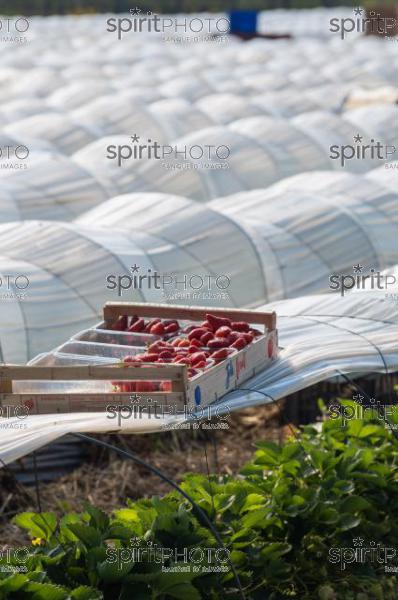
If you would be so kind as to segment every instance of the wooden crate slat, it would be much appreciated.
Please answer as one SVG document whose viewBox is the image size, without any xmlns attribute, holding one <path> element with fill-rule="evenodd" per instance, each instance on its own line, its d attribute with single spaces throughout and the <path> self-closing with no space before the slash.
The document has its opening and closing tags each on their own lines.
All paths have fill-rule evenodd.
<svg viewBox="0 0 398 600">
<path fill-rule="evenodd" d="M 154 366 L 136 367 L 131 366 L 128 364 L 114 364 L 107 366 L 56 366 L 50 367 L 13 365 L 0 367 L 0 379 L 9 380 L 90 380 L 146 380 L 150 379 L 157 380 L 183 380 L 184 371 L 186 371 L 186 366 L 182 365 L 149 363 L 144 364 Z"/>
<path fill-rule="evenodd" d="M 236 321 L 242 320 L 252 323 L 264 324 L 270 330 L 275 329 L 276 325 L 276 312 L 269 313 L 250 310 L 245 310 L 229 308 L 201 307 L 189 307 L 182 305 L 170 305 L 147 303 L 107 302 L 104 307 L 104 320 L 108 323 L 112 322 L 118 317 L 122 315 L 131 316 L 135 315 L 145 317 L 155 317 L 172 318 L 188 320 L 204 320 L 206 313 L 209 313 L 229 318 Z"/>
<path fill-rule="evenodd" d="M 144 414 L 145 410 L 155 406 L 176 408 L 182 410 L 185 404 L 185 394 L 170 392 L 151 392 L 150 394 L 142 392 L 136 394 L 119 392 L 115 393 L 70 392 L 62 394 L 58 393 L 30 393 L 0 394 L 0 406 L 13 408 L 21 406 L 29 408 L 29 414 L 57 414 L 67 412 L 102 412 L 111 407 L 130 406 L 134 409 L 134 402 L 131 398 L 135 396 L 138 402 L 135 406 Z"/>
</svg>

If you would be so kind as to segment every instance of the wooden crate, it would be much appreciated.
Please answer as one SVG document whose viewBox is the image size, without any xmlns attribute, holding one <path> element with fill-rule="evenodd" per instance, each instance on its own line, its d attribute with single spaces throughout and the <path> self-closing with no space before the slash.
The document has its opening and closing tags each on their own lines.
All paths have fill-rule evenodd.
<svg viewBox="0 0 398 600">
<path fill-rule="evenodd" d="M 5 365 L 0 367 L 0 406 L 9 408 L 21 406 L 27 408 L 30 414 L 50 414 L 70 412 L 96 412 L 107 411 L 111 407 L 126 407 L 135 402 L 148 407 L 158 405 L 166 408 L 165 412 L 171 412 L 175 409 L 181 411 L 185 405 L 190 408 L 207 406 L 220 398 L 266 367 L 277 355 L 277 343 L 276 314 L 248 310 L 176 306 L 141 303 L 107 303 L 104 307 L 104 321 L 98 327 L 111 329 L 120 318 L 136 315 L 144 317 L 176 318 L 180 320 L 203 321 L 207 312 L 236 320 L 243 320 L 250 323 L 264 325 L 264 334 L 256 338 L 252 343 L 229 358 L 189 380 L 187 365 L 146 363 L 144 369 L 142 363 L 124 363 L 101 366 L 57 366 L 53 367 Z M 140 392 L 136 394 L 129 392 L 86 393 L 81 391 L 62 393 L 14 393 L 13 384 L 17 380 L 62 381 L 171 381 L 171 392 Z"/>
</svg>

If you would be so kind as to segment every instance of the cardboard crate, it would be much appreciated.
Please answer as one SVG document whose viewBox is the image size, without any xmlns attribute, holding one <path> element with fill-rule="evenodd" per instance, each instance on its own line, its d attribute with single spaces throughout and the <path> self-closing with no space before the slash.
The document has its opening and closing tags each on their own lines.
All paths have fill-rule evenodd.
<svg viewBox="0 0 398 600">
<path fill-rule="evenodd" d="M 98 412 L 129 406 L 136 402 L 145 407 L 164 406 L 167 412 L 187 408 L 205 407 L 217 400 L 269 365 L 277 357 L 278 349 L 277 345 L 276 314 L 247 310 L 177 306 L 142 303 L 107 303 L 104 307 L 104 321 L 97 326 L 102 329 L 112 329 L 120 320 L 135 315 L 142 317 L 155 317 L 203 322 L 207 313 L 264 326 L 264 334 L 256 338 L 252 343 L 229 358 L 190 379 L 186 365 L 149 363 L 124 363 L 101 366 L 28 366 L 6 365 L 0 367 L 0 403 L 3 413 L 19 407 L 20 412 L 26 410 L 31 414 L 52 414 L 70 412 Z M 15 393 L 12 383 L 19 380 L 60 381 L 170 381 L 172 390 L 168 393 L 164 391 L 134 394 L 127 392 L 94 393 L 90 392 L 46 393 Z"/>
</svg>

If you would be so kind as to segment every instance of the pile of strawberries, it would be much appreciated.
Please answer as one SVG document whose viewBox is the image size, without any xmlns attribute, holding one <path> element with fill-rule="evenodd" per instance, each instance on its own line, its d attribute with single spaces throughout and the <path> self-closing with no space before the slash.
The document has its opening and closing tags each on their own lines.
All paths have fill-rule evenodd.
<svg viewBox="0 0 398 600">
<path fill-rule="evenodd" d="M 139 333 L 148 333 L 163 337 L 148 346 L 146 352 L 124 358 L 124 363 L 163 363 L 184 364 L 188 366 L 188 377 L 193 377 L 201 371 L 209 368 L 219 363 L 249 344 L 257 337 L 263 334 L 259 331 L 251 328 L 247 322 L 241 321 L 236 321 L 206 313 L 206 320 L 198 326 L 190 325 L 182 329 L 177 320 L 162 320 L 158 318 L 145 322 L 144 318 L 133 317 L 127 331 Z M 119 391 L 155 391 L 159 389 L 163 391 L 171 391 L 171 382 L 160 382 L 157 388 L 155 382 L 142 382 L 121 382 L 116 384 Z"/>
<path fill-rule="evenodd" d="M 169 336 L 179 331 L 180 327 L 177 320 L 165 320 L 163 321 L 159 318 L 155 318 L 145 322 L 144 318 L 140 318 L 137 316 L 133 316 L 127 331 L 137 333 L 145 333 L 160 336 Z"/>
</svg>

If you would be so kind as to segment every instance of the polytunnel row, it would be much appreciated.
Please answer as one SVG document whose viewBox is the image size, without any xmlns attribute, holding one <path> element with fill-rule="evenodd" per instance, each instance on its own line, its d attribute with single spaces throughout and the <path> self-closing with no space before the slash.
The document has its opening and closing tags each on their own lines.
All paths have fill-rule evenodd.
<svg viewBox="0 0 398 600">
<path fill-rule="evenodd" d="M 228 147 L 230 153 L 226 161 L 219 160 L 214 151 L 210 163 L 221 168 L 195 168 L 197 161 L 189 159 L 188 166 L 193 168 L 175 168 L 176 161 L 181 165 L 184 161 L 177 159 L 144 161 L 134 169 L 126 162 L 118 167 L 117 162 L 104 159 L 102 142 L 99 141 L 76 153 L 73 158 L 88 170 L 105 185 L 110 186 L 119 193 L 157 191 L 182 195 L 202 202 L 241 191 L 266 187 L 281 179 L 302 172 L 322 169 L 345 170 L 363 173 L 379 165 L 381 161 L 367 153 L 359 160 L 341 161 L 342 146 L 356 146 L 355 136 L 359 135 L 365 144 L 372 139 L 392 148 L 398 139 L 398 105 L 383 106 L 378 105 L 349 111 L 340 116 L 324 112 L 307 113 L 286 121 L 268 117 L 254 117 L 237 120 L 226 127 L 208 128 L 176 140 L 176 148 Z M 335 146 L 339 155 L 331 157 L 330 146 Z M 394 153 L 390 152 L 386 159 L 394 158 Z"/>
<path fill-rule="evenodd" d="M 345 100 L 365 84 L 368 90 L 374 91 L 394 81 L 398 60 L 394 46 L 377 39 L 351 37 L 344 41 L 332 36 L 325 26 L 335 11 L 319 10 L 310 15 L 312 36 L 274 42 L 259 40 L 243 43 L 232 37 L 211 52 L 207 43 L 192 43 L 188 57 L 184 46 L 165 42 L 157 35 L 130 35 L 117 42 L 105 32 L 105 16 L 57 19 L 51 18 L 51 29 L 46 19 L 32 18 L 29 44 L 2 48 L 1 80 L 5 85 L 0 109 L 1 139 L 0 174 L 2 181 L 0 220 L 42 218 L 69 220 L 106 199 L 122 193 L 160 191 L 206 201 L 240 191 L 269 186 L 278 180 L 302 171 L 339 168 L 339 160 L 329 160 L 330 145 L 352 144 L 355 135 L 393 145 L 397 138 L 397 106 L 376 104 L 344 112 Z M 208 161 L 211 168 L 200 168 L 195 161 L 172 160 L 162 167 L 159 161 L 132 160 L 122 161 L 122 168 L 106 156 L 108 146 L 132 146 L 132 135 L 176 146 L 227 147 L 230 155 L 226 164 L 215 161 L 213 153 Z M 305 22 L 297 13 L 291 17 L 283 12 L 261 15 L 260 22 L 272 16 L 274 26 L 300 28 Z M 27 161 L 19 161 L 15 172 L 8 168 L 4 148 L 10 146 L 27 147 L 29 154 Z M 363 172 L 375 166 L 374 161 L 365 159 L 345 165 L 348 170 Z M 51 38 L 52 52 L 48 51 L 44 36 Z M 331 52 L 338 60 L 330 62 Z"/>
<path fill-rule="evenodd" d="M 93 39 L 82 47 L 85 33 L 74 31 L 72 35 L 65 32 L 63 23 L 53 26 L 52 33 L 60 37 L 51 39 L 50 27 L 45 29 L 46 38 L 53 45 L 50 53 L 40 36 L 29 40 L 29 44 L 4 47 L 3 72 L 10 86 L 5 90 L 5 100 L 13 100 L 24 85 L 25 98 L 48 98 L 46 105 L 62 109 L 62 101 L 69 100 L 74 83 L 77 97 L 72 100 L 74 107 L 101 93 L 123 91 L 128 84 L 139 81 L 141 87 L 155 90 L 161 87 L 159 94 L 168 97 L 177 95 L 182 89 L 190 99 L 201 97 L 212 89 L 221 91 L 254 90 L 265 80 L 256 83 L 254 75 L 261 75 L 260 66 L 275 72 L 276 77 L 274 81 L 269 78 L 269 88 L 274 90 L 282 87 L 282 78 L 288 86 L 292 82 L 301 88 L 337 82 L 338 67 L 329 60 L 332 52 L 337 59 L 343 60 L 347 70 L 341 73 L 340 81 L 349 80 L 365 81 L 364 74 L 376 74 L 379 81 L 393 81 L 393 65 L 382 59 L 382 54 L 393 62 L 396 58 L 394 44 L 382 44 L 379 40 L 346 38 L 343 43 L 327 31 L 323 39 L 314 38 L 273 41 L 255 40 L 242 44 L 237 38 L 231 37 L 221 44 L 193 43 L 187 46 L 164 42 L 161 36 L 130 35 L 119 41 L 106 34 L 105 19 L 101 18 Z M 327 68 L 317 77 L 310 71 L 322 64 Z M 369 64 L 363 64 L 363 72 L 354 73 L 354 67 L 365 60 L 369 58 Z M 92 90 L 83 91 L 84 78 L 96 87 Z M 202 92 L 192 76 L 194 69 L 200 77 L 197 81 L 203 84 Z M 37 31 L 37 19 L 32 20 L 29 34 Z M 150 60 L 154 72 L 146 71 Z M 87 21 L 92 28 L 96 19 Z M 227 73 L 231 66 L 236 68 L 232 73 Z M 75 29 L 79 29 L 79 22 L 75 20 Z M 286 48 L 297 52 L 286 53 Z M 36 80 L 32 71 L 36 70 Z M 177 89 L 172 89 L 171 81 Z"/>
<path fill-rule="evenodd" d="M 398 233 L 398 208 L 396 186 L 397 168 L 364 177 L 352 174 L 325 172 L 298 175 L 266 189 L 246 193 L 244 205 L 239 193 L 204 205 L 182 197 L 160 194 L 126 194 L 111 199 L 69 224 L 50 221 L 32 221 L 8 223 L 0 226 L 0 268 L 3 273 L 10 269 L 29 278 L 29 286 L 25 291 L 30 300 L 3 304 L 4 317 L 0 334 L 3 357 L 6 361 L 24 361 L 67 340 L 70 335 L 93 324 L 99 317 L 102 304 L 108 300 L 166 301 L 181 304 L 181 286 L 165 287 L 161 290 L 150 289 L 146 284 L 137 287 L 131 276 L 133 266 L 137 266 L 139 275 L 156 272 L 171 275 L 179 282 L 194 275 L 229 278 L 228 288 L 206 300 L 208 304 L 257 307 L 265 302 L 329 291 L 329 276 L 334 273 L 352 273 L 352 266 L 358 262 L 381 270 L 396 264 L 395 246 Z M 203 305 L 202 294 L 194 295 L 191 289 L 189 303 Z M 109 285 L 109 275 L 116 282 L 124 276 L 123 285 Z"/>
<path fill-rule="evenodd" d="M 207 124 L 225 124 L 244 116 L 267 115 L 277 117 L 288 117 L 314 110 L 340 111 L 347 96 L 359 87 L 376 90 L 393 84 L 398 63 L 394 45 L 370 38 L 351 38 L 343 40 L 333 37 L 326 27 L 325 16 L 333 17 L 334 11 L 319 12 L 318 36 L 274 42 L 259 40 L 243 43 L 230 36 L 226 43 L 214 46 L 207 43 L 191 43 L 189 55 L 183 45 L 164 42 L 161 36 L 131 35 L 119 41 L 106 33 L 106 15 L 61 21 L 53 20 L 51 32 L 42 18 L 32 18 L 29 43 L 3 49 L 0 77 L 4 86 L 0 111 L 0 123 L 7 135 L 14 136 L 22 143 L 21 136 L 32 140 L 46 139 L 54 143 L 58 150 L 70 154 L 98 138 L 110 134 L 128 134 L 140 122 L 144 123 L 149 135 L 166 136 L 170 140 Z M 294 26 L 295 20 L 288 21 L 281 18 L 280 27 Z M 47 41 L 51 41 L 52 52 L 48 51 Z"/>
<path fill-rule="evenodd" d="M 19 120 L 15 115 L 12 124 L 2 124 L 2 146 L 8 142 L 8 138 L 16 144 L 31 146 L 35 152 L 48 148 L 70 156 L 97 140 L 109 136 L 130 136 L 135 134 L 165 143 L 188 134 L 208 127 L 228 125 L 239 119 L 254 117 L 282 118 L 287 119 L 315 111 L 338 112 L 343 102 L 343 97 L 324 93 L 325 102 L 310 101 L 301 95 L 296 99 L 296 89 L 294 95 L 289 91 L 273 94 L 261 92 L 255 95 L 243 95 L 228 93 L 212 94 L 195 103 L 190 102 L 182 96 L 177 98 L 151 100 L 147 98 L 132 98 L 128 95 L 104 96 L 72 112 L 54 112 L 48 111 Z M 350 111 L 345 117 L 349 120 L 357 114 L 361 117 L 361 112 Z M 329 104 L 334 98 L 335 106 Z M 389 117 L 387 106 L 386 121 Z M 367 119 L 360 119 L 365 123 Z"/>
<path fill-rule="evenodd" d="M 107 153 L 108 148 L 135 147 L 130 137 L 114 135 L 99 139 L 69 157 L 60 152 L 48 150 L 47 144 L 53 143 L 56 136 L 52 131 L 52 141 L 41 141 L 42 149 L 33 154 L 29 168 L 2 177 L 0 212 L 0 223 L 12 219 L 41 219 L 70 220 L 87 210 L 116 195 L 129 193 L 162 192 L 186 197 L 203 202 L 242 191 L 267 187 L 284 178 L 303 172 L 328 169 L 364 172 L 377 166 L 381 161 L 368 153 L 362 160 L 348 160 L 342 167 L 341 158 L 330 158 L 330 145 L 335 146 L 340 154 L 342 145 L 355 145 L 354 138 L 358 133 L 366 144 L 371 138 L 392 147 L 398 138 L 398 105 L 376 105 L 348 111 L 341 116 L 325 112 L 310 112 L 287 120 L 261 116 L 239 119 L 226 126 L 208 127 L 173 141 L 171 145 L 180 153 L 177 157 L 169 156 L 163 161 L 147 158 L 118 160 Z M 193 149 L 209 147 L 225 149 L 226 158 L 216 158 L 212 149 L 210 160 L 201 161 L 180 155 Z M 61 145 L 71 138 L 67 136 L 58 138 Z"/>
<path fill-rule="evenodd" d="M 4 102 L 21 101 L 14 109 L 19 109 L 22 119 L 24 111 L 40 111 L 40 99 L 43 106 L 64 112 L 78 107 L 101 96 L 122 94 L 127 90 L 136 88 L 139 80 L 138 95 L 150 92 L 160 98 L 181 97 L 194 101 L 215 92 L 242 93 L 246 96 L 253 93 L 275 91 L 286 86 L 302 90 L 353 81 L 375 88 L 394 81 L 397 57 L 394 44 L 383 44 L 380 40 L 359 38 L 354 35 L 342 40 L 330 33 L 328 21 L 342 12 L 341 8 L 324 12 L 310 24 L 308 18 L 300 21 L 307 29 L 307 38 L 295 37 L 291 40 L 270 41 L 254 40 L 244 44 L 230 36 L 225 43 L 189 43 L 189 54 L 186 45 L 165 42 L 162 35 L 130 34 L 119 40 L 106 31 L 106 16 L 70 18 L 64 20 L 32 18 L 28 33 L 28 44 L 4 47 L 1 75 L 7 85 L 3 92 Z M 294 36 L 298 15 L 291 19 L 285 12 L 276 26 L 283 32 L 290 28 Z M 271 24 L 276 15 L 264 12 L 260 19 L 266 25 Z M 5 118 L 11 106 L 3 109 Z M 25 100 L 33 100 L 31 109 Z M 226 15 L 212 15 L 213 20 Z"/>
<path fill-rule="evenodd" d="M 162 95 L 146 89 L 137 88 L 94 95 L 90 101 L 74 108 L 67 97 L 58 108 L 39 104 L 38 100 L 4 104 L 0 111 L 0 120 L 4 133 L 23 143 L 26 139 L 37 146 L 40 140 L 45 140 L 62 153 L 70 155 L 99 138 L 109 135 L 126 135 L 140 132 L 159 141 L 168 141 L 193 131 L 214 125 L 226 125 L 240 118 L 252 116 L 267 116 L 277 118 L 288 118 L 311 111 L 322 110 L 338 113 L 344 109 L 345 100 L 352 90 L 360 89 L 360 84 L 353 82 L 341 87 L 337 93 L 332 84 L 326 87 L 301 89 L 293 82 L 291 87 L 273 91 L 269 88 L 267 79 L 253 75 L 259 86 L 256 90 L 209 90 L 198 99 L 192 100 L 184 89 L 174 96 Z M 79 95 L 75 84 L 70 93 L 74 101 Z"/>
</svg>

